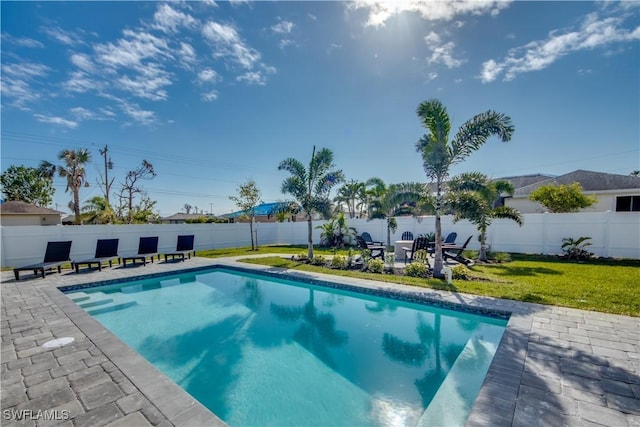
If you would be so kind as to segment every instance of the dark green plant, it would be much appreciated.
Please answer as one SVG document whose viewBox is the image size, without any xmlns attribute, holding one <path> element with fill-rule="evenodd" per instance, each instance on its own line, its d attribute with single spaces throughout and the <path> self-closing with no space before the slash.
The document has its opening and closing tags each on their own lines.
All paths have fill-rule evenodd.
<svg viewBox="0 0 640 427">
<path fill-rule="evenodd" d="M 406 267 L 405 268 L 405 275 L 412 277 L 416 277 L 427 278 L 429 277 L 429 271 L 428 267 L 425 263 L 419 262 L 413 262 Z"/>
<path fill-rule="evenodd" d="M 436 186 L 435 217 L 435 231 L 436 235 L 435 248 L 434 275 L 438 277 L 443 277 L 441 271 L 443 266 L 442 247 L 441 212 L 443 200 L 442 193 L 442 187 L 449 174 L 451 166 L 464 160 L 474 151 L 478 149 L 493 135 L 497 136 L 504 142 L 509 141 L 514 131 L 510 117 L 490 110 L 475 116 L 461 126 L 450 142 L 449 137 L 451 129 L 450 119 L 446 109 L 441 102 L 435 99 L 431 99 L 420 104 L 417 110 L 417 114 L 427 131 L 416 145 L 416 149 L 421 155 L 426 175 L 434 181 Z"/>
<path fill-rule="evenodd" d="M 330 192 L 333 186 L 343 181 L 344 177 L 342 170 L 336 169 L 333 163 L 333 154 L 331 150 L 322 147 L 317 153 L 314 145 L 308 168 L 299 160 L 292 158 L 287 158 L 279 164 L 278 169 L 287 171 L 291 175 L 283 181 L 281 189 L 282 193 L 292 195 L 298 203 L 306 216 L 308 225 L 308 257 L 313 259 L 313 226 L 312 222 L 314 213 L 320 213 L 328 216 L 331 206 L 329 198 Z"/>
<path fill-rule="evenodd" d="M 46 207 L 52 202 L 55 191 L 53 184 L 52 178 L 47 176 L 45 172 L 40 168 L 10 165 L 0 176 L 0 183 L 2 186 L 2 191 L 5 195 L 7 201 L 22 201 L 33 204 L 37 206 Z"/>
<path fill-rule="evenodd" d="M 321 229 L 321 246 L 336 248 L 344 248 L 346 244 L 351 244 L 357 233 L 356 229 L 347 225 L 346 219 L 344 213 L 339 213 L 338 216 L 323 224 L 315 228 Z"/>
<path fill-rule="evenodd" d="M 569 185 L 557 185 L 551 184 L 542 186 L 536 189 L 530 194 L 529 198 L 540 203 L 553 213 L 561 213 L 576 212 L 584 208 L 591 206 L 597 202 L 597 198 L 594 195 L 588 196 L 584 194 L 581 186 L 577 181 Z"/>
<path fill-rule="evenodd" d="M 451 267 L 452 274 L 452 278 L 455 279 L 463 280 L 467 280 L 470 274 L 470 270 L 464 265 L 462 264 L 458 264 Z"/>
<path fill-rule="evenodd" d="M 312 265 L 320 266 L 324 266 L 326 264 L 326 260 L 324 256 L 320 255 L 309 259 Z"/>
<path fill-rule="evenodd" d="M 562 241 L 563 242 L 561 247 L 567 259 L 582 260 L 587 260 L 591 258 L 594 254 L 586 249 L 587 247 L 592 245 L 592 243 L 588 241 L 592 237 L 579 237 L 578 239 L 568 238 L 563 238 Z"/>
<path fill-rule="evenodd" d="M 494 254 L 494 259 L 498 262 L 509 262 L 511 261 L 511 257 L 510 253 L 506 252 L 498 252 Z"/>
<path fill-rule="evenodd" d="M 367 270 L 372 273 L 382 273 L 384 270 L 384 261 L 383 261 L 379 259 L 371 259 L 373 260 L 369 260 Z"/>
<path fill-rule="evenodd" d="M 346 257 L 341 255 L 334 255 L 332 259 L 331 260 L 330 265 L 332 268 L 345 269 L 347 268 L 348 262 Z"/>
</svg>

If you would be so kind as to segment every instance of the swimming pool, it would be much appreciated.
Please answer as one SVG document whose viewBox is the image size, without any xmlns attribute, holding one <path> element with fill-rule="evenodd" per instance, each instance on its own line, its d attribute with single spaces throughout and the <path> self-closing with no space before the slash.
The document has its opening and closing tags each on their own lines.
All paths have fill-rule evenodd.
<svg viewBox="0 0 640 427">
<path fill-rule="evenodd" d="M 506 318 L 483 316 L 420 304 L 226 268 L 217 268 L 168 276 L 65 291 L 71 299 L 227 423 L 235 425 L 464 425 L 506 325 Z"/>
</svg>

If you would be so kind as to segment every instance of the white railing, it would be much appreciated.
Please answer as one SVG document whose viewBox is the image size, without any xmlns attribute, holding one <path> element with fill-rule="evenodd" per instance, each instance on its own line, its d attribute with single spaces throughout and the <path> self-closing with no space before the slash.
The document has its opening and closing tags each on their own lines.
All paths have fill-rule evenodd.
<svg viewBox="0 0 640 427">
<path fill-rule="evenodd" d="M 14 267 L 43 261 L 47 241 L 72 240 L 71 259 L 89 258 L 94 255 L 96 240 L 100 238 L 119 238 L 119 255 L 132 255 L 137 252 L 139 237 L 159 236 L 159 252 L 174 251 L 178 234 L 195 234 L 195 250 L 218 248 L 250 246 L 249 224 L 244 223 L 228 224 L 174 224 L 63 226 L 5 226 L 0 228 L 1 238 L 1 265 Z M 495 220 L 488 231 L 488 241 L 493 251 L 552 254 L 561 254 L 561 238 L 589 236 L 592 244 L 589 248 L 596 256 L 617 257 L 640 259 L 640 215 L 633 213 L 602 212 L 598 213 L 554 214 L 524 214 L 524 225 L 520 228 L 513 221 Z M 307 243 L 307 222 L 291 222 L 287 223 L 256 223 L 255 230 L 259 244 L 296 244 L 303 245 Z M 415 236 L 434 231 L 434 216 L 420 217 L 397 217 L 398 229 L 391 235 L 391 241 L 399 240 L 403 232 L 411 231 Z M 479 249 L 476 228 L 466 220 L 454 224 L 451 216 L 443 216 L 442 221 L 443 236 L 454 230 L 458 235 L 457 243 L 462 243 L 470 235 L 475 235 L 468 247 L 472 249 Z M 348 225 L 356 228 L 358 233 L 369 232 L 375 240 L 386 241 L 386 222 L 382 220 L 348 219 Z M 314 221 L 313 238 L 314 243 L 320 242 L 320 230 L 315 228 L 324 221 Z"/>
</svg>

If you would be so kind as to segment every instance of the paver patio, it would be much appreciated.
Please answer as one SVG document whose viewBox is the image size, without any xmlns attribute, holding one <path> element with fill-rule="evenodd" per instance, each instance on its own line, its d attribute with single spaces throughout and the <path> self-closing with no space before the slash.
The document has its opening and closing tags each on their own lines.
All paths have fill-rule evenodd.
<svg viewBox="0 0 640 427">
<path fill-rule="evenodd" d="M 152 264 L 131 268 L 106 268 L 101 272 L 91 272 L 52 274 L 43 279 L 26 275 L 17 283 L 10 272 L 2 272 L 1 297 L 1 393 L 2 425 L 54 425 L 76 426 L 97 425 L 124 426 L 206 426 L 223 424 L 219 419 L 108 331 L 59 291 L 57 287 L 212 265 L 238 265 L 233 258 L 215 259 L 195 258 L 185 262 Z M 304 272 L 289 273 L 372 288 L 410 291 L 431 299 L 512 312 L 511 318 L 487 376 L 467 422 L 468 426 L 542 426 L 571 425 L 640 426 L 640 318 L 621 316 L 426 289 Z M 41 347 L 44 342 L 60 337 L 73 337 L 76 341 L 63 347 L 48 349 Z M 243 268 L 278 270 L 262 266 L 242 264 Z M 41 417 L 53 415 L 61 419 L 45 420 Z"/>
</svg>

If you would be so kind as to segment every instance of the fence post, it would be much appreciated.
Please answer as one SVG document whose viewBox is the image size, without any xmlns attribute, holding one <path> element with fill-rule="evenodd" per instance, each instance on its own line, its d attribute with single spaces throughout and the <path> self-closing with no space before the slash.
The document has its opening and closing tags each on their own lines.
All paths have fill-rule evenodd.
<svg viewBox="0 0 640 427">
<path fill-rule="evenodd" d="M 610 229 L 611 225 L 611 211 L 609 210 L 604 213 L 603 238 L 603 244 L 602 257 L 608 257 L 610 252 L 611 238 L 610 239 L 611 233 Z"/>
<path fill-rule="evenodd" d="M 547 233 L 549 215 L 548 211 L 543 213 L 542 222 L 542 231 L 541 235 L 542 241 L 542 254 L 544 255 L 548 254 Z"/>
</svg>

